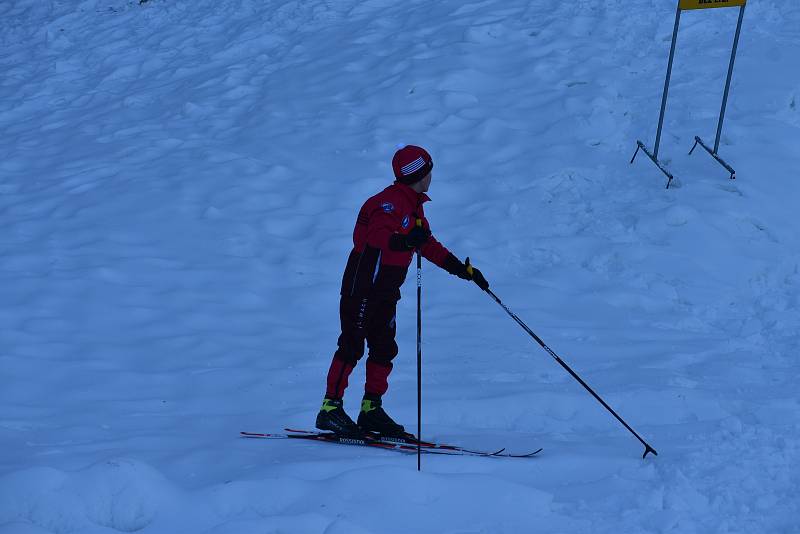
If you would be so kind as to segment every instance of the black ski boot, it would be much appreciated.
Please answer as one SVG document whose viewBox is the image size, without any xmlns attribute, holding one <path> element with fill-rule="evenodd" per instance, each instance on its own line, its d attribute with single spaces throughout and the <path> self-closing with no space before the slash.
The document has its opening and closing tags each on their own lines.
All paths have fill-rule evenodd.
<svg viewBox="0 0 800 534">
<path fill-rule="evenodd" d="M 391 437 L 414 438 L 411 435 L 406 433 L 403 426 L 392 420 L 382 407 L 382 401 L 379 399 L 370 399 L 364 398 L 362 401 L 361 410 L 358 419 L 358 426 L 365 432 L 373 432 L 378 434 L 382 437 Z"/>
<path fill-rule="evenodd" d="M 343 408 L 343 403 L 342 399 L 333 399 L 325 398 L 316 419 L 316 429 L 331 431 L 340 436 L 351 437 L 363 437 L 363 433 L 356 424 L 349 416 Z"/>
</svg>

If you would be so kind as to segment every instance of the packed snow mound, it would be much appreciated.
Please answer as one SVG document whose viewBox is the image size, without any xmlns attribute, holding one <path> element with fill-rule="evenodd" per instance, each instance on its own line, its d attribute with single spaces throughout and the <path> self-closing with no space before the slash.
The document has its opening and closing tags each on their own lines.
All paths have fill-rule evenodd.
<svg viewBox="0 0 800 534">
<path fill-rule="evenodd" d="M 144 529 L 153 522 L 161 506 L 174 492 L 167 481 L 153 468 L 133 460 L 115 460 L 102 462 L 75 473 L 68 473 L 50 468 L 31 468 L 19 471 L 0 479 L 0 495 L 5 496 L 0 503 L 0 516 L 4 521 L 13 520 L 4 527 L 9 533 L 28 522 L 33 530 L 34 525 L 55 532 L 86 531 L 87 526 L 96 532 L 136 532 Z"/>
</svg>

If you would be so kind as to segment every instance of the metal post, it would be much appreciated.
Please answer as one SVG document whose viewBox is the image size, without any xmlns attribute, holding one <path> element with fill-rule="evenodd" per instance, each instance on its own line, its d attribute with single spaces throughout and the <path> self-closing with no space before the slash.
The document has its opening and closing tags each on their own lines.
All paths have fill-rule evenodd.
<svg viewBox="0 0 800 534">
<path fill-rule="evenodd" d="M 729 65 L 726 84 L 722 103 L 718 126 L 716 136 L 713 154 L 717 154 L 719 147 L 720 140 L 729 92 L 737 50 L 743 18 L 746 3 L 740 7 L 740 10 L 737 27 L 734 40 L 732 53 Z"/>
<path fill-rule="evenodd" d="M 667 100 L 670 81 L 679 26 L 681 12 L 680 3 L 678 3 L 669 58 L 667 71 L 662 99 L 660 115 L 653 154 L 657 160 L 658 156 L 661 135 Z"/>
</svg>

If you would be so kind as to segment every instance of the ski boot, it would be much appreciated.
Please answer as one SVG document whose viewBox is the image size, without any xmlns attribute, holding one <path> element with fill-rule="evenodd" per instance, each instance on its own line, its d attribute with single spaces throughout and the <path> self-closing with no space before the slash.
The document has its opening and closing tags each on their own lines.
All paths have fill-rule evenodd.
<svg viewBox="0 0 800 534">
<path fill-rule="evenodd" d="M 333 432 L 339 436 L 363 438 L 363 433 L 356 424 L 349 416 L 343 408 L 343 403 L 342 399 L 333 399 L 325 398 L 316 419 L 316 428 Z"/>
<path fill-rule="evenodd" d="M 382 407 L 382 401 L 379 399 L 372 399 L 364 398 L 362 401 L 361 410 L 358 417 L 358 426 L 362 431 L 379 434 L 382 438 L 403 438 L 406 440 L 413 440 L 417 439 L 413 435 L 406 433 L 404 427 L 392 420 Z"/>
</svg>

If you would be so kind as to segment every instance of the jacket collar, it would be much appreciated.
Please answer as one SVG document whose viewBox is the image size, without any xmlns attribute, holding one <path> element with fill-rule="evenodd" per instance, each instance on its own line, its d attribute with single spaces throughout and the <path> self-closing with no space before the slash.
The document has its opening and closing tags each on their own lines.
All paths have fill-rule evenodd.
<svg viewBox="0 0 800 534">
<path fill-rule="evenodd" d="M 413 204 L 418 206 L 423 204 L 423 203 L 431 200 L 429 196 L 425 193 L 418 193 L 409 186 L 400 182 L 395 181 L 393 185 L 402 194 Z"/>
</svg>

